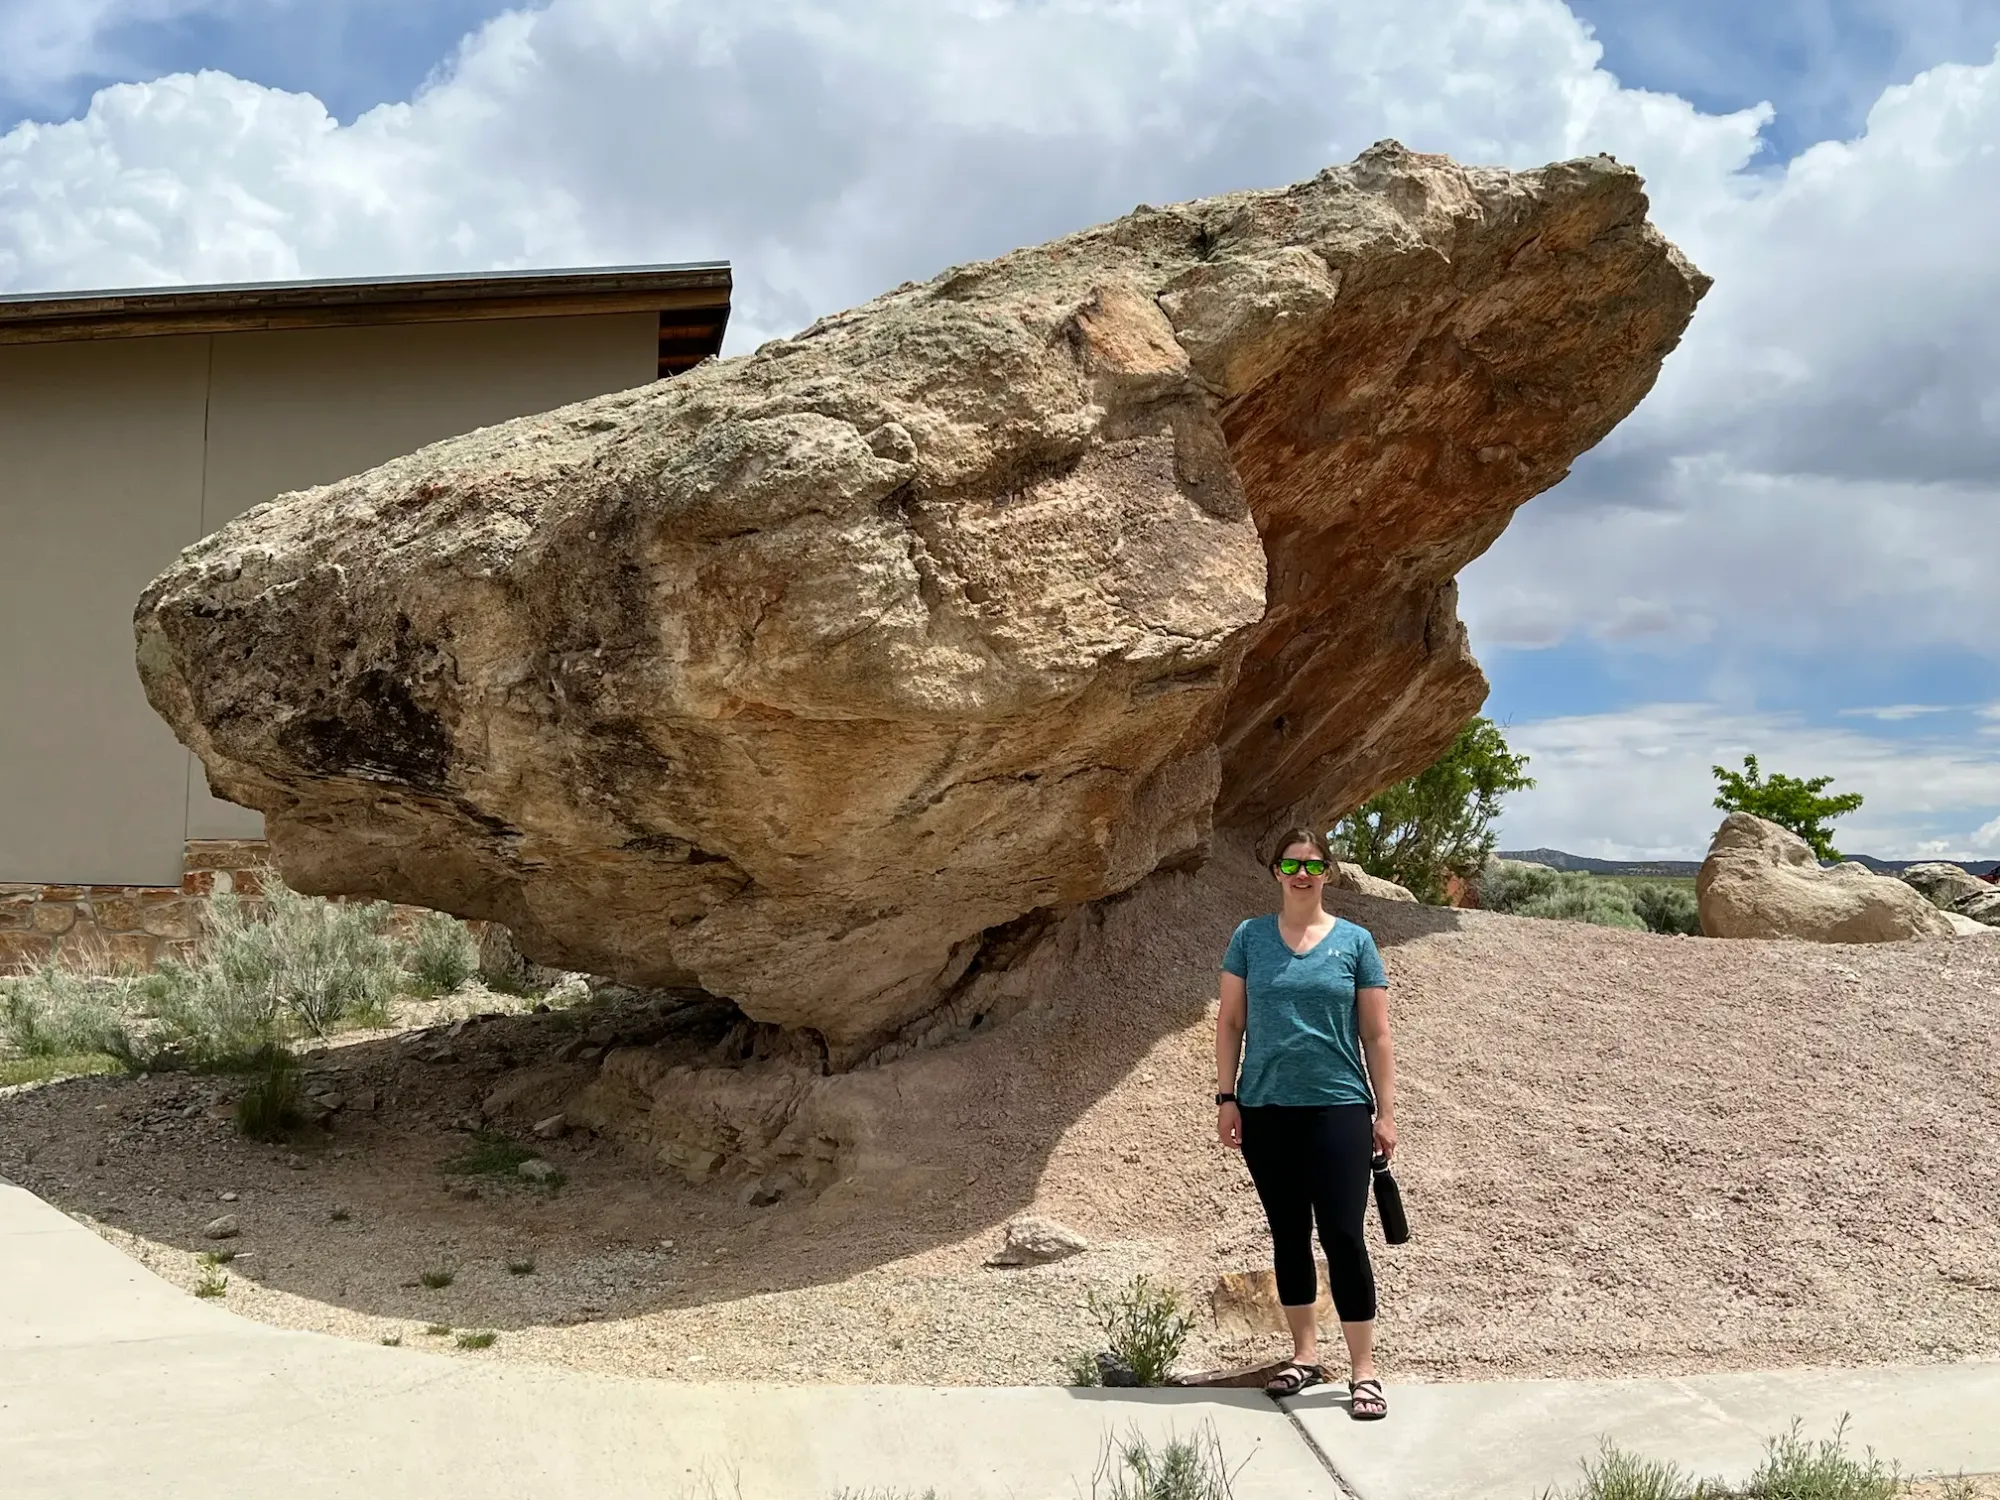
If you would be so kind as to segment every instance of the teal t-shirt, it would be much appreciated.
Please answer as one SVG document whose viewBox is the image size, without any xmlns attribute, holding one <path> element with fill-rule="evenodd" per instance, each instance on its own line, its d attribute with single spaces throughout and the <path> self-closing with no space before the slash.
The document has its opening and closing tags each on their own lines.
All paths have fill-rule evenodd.
<svg viewBox="0 0 2000 1500">
<path fill-rule="evenodd" d="M 1274 913 L 1243 921 L 1234 932 L 1222 962 L 1222 969 L 1245 979 L 1248 1005 L 1244 1050 L 1236 1092 L 1243 1105 L 1318 1106 L 1372 1102 L 1359 1036 L 1356 990 L 1386 986 L 1386 976 L 1373 936 L 1364 928 L 1343 919 L 1306 955 L 1294 954 L 1282 940 Z"/>
</svg>

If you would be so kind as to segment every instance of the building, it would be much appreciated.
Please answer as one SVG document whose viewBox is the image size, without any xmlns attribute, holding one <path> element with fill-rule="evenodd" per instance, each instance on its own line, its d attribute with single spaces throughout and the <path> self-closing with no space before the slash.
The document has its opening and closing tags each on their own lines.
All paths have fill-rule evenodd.
<svg viewBox="0 0 2000 1500">
<path fill-rule="evenodd" d="M 135 671 L 132 611 L 142 589 L 184 548 L 252 506 L 285 492 L 338 479 L 450 435 L 674 374 L 719 351 L 730 306 L 730 269 L 713 264 L 0 297 L 0 944 L 18 961 L 43 951 L 30 932 L 57 934 L 69 902 L 117 899 L 112 888 L 181 888 L 190 845 L 260 838 L 259 815 L 209 796 L 201 767 L 149 708 Z"/>
</svg>

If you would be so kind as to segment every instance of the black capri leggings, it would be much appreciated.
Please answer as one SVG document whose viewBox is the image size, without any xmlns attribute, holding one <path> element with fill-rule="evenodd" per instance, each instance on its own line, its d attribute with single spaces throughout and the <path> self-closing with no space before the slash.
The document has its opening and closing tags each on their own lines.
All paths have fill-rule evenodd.
<svg viewBox="0 0 2000 1500">
<path fill-rule="evenodd" d="M 1312 1249 L 1314 1219 L 1326 1254 L 1332 1299 L 1342 1322 L 1369 1321 L 1376 1316 L 1376 1288 L 1363 1231 L 1370 1188 L 1373 1147 L 1372 1111 L 1365 1103 L 1314 1107 L 1264 1106 L 1242 1108 L 1242 1153 L 1265 1210 L 1273 1241 L 1274 1267 L 1280 1303 L 1289 1307 L 1310 1305 L 1317 1299 L 1317 1272 Z"/>
</svg>

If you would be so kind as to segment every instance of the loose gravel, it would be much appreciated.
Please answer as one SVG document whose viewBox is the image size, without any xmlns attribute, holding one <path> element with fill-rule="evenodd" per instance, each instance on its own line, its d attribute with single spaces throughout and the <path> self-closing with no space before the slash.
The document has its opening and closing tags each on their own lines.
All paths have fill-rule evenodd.
<svg viewBox="0 0 2000 1500">
<path fill-rule="evenodd" d="M 695 1187 L 610 1142 L 576 1135 L 532 1142 L 561 1182 L 441 1172 L 466 1151 L 493 1087 L 603 1024 L 591 1007 L 350 1038 L 307 1059 L 313 1087 L 340 1100 L 329 1128 L 290 1148 L 243 1141 L 229 1120 L 230 1081 L 210 1077 L 88 1078 L 0 1092 L 0 1169 L 191 1291 L 205 1251 L 234 1250 L 222 1306 L 271 1324 L 494 1358 L 685 1380 L 1011 1384 L 1060 1381 L 1073 1353 L 1097 1343 L 1085 1299 L 1144 1272 L 1178 1286 L 1198 1313 L 1185 1367 L 1269 1358 L 1279 1337 L 1223 1338 L 1205 1312 L 1215 1276 L 1267 1263 L 1263 1223 L 1240 1160 L 1213 1140 L 1212 1029 L 1216 961 L 1236 920 L 1269 906 L 1268 883 L 1243 849 L 1225 846 L 1199 874 L 1158 877 L 1112 904 L 1073 970 L 1040 1006 L 969 1042 L 904 1059 L 865 1085 L 895 1101 L 816 1199 L 748 1207 L 734 1181 Z M 1676 938 L 1331 895 L 1328 904 L 1374 931 L 1391 977 L 1402 1134 L 1398 1165 L 1415 1237 L 1377 1250 L 1383 1358 L 1392 1380 L 1679 1374 L 1724 1369 L 1939 1361 L 2000 1356 L 2000 941 L 1967 939 L 1865 947 Z M 1006 1219 L 1032 1211 L 1082 1233 L 1087 1252 L 1044 1267 L 988 1269 Z M 431 1326 L 497 1332 L 490 1348 L 463 1351 Z M 241 1232 L 220 1243 L 202 1228 L 227 1212 Z"/>
</svg>

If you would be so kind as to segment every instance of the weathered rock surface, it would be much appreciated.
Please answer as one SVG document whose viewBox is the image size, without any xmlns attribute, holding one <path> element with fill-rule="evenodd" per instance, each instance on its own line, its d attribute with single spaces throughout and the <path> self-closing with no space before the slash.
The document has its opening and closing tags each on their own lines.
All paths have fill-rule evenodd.
<svg viewBox="0 0 2000 1500">
<path fill-rule="evenodd" d="M 1697 875 L 1697 899 L 1703 933 L 1709 938 L 1789 938 L 1832 943 L 1871 943 L 1953 935 L 1953 925 L 1912 886 L 1892 876 L 1877 876 L 1855 861 L 1822 868 L 1803 839 L 1774 823 L 1742 812 L 1726 816 Z"/>
<path fill-rule="evenodd" d="M 1988 883 L 1957 865 L 1946 862 L 1928 862 L 1910 866 L 1900 872 L 1898 877 L 1917 890 L 1937 908 L 1949 910 L 1960 900 L 1966 897 L 1992 893 L 1993 889 Z"/>
<path fill-rule="evenodd" d="M 1455 574 L 1644 396 L 1707 283 L 1652 227 L 1637 174 L 1603 157 L 1523 173 L 1470 169 L 1386 143 L 1303 185 L 1158 209 L 896 291 L 741 359 L 442 443 L 358 477 L 260 506 L 186 552 L 138 604 L 138 663 L 149 696 L 225 797 L 263 811 L 281 874 L 297 890 L 376 896 L 504 923 L 531 961 L 646 986 L 701 986 L 763 1021 L 819 1034 L 836 1064 L 961 995 L 1064 913 L 1204 854 L 1213 821 L 1259 829 L 1308 811 L 1317 826 L 1436 757 L 1486 694 L 1455 612 Z"/>
<path fill-rule="evenodd" d="M 1954 901 L 1949 909 L 1952 915 L 1961 916 L 1990 927 L 2000 927 L 2000 889 L 1985 884 L 1982 889 L 1967 894 Z"/>
<path fill-rule="evenodd" d="M 1083 1253 L 1090 1247 L 1082 1236 L 1055 1221 L 1032 1215 L 1022 1215 L 1004 1225 L 1002 1244 L 987 1263 L 993 1267 L 1031 1266 L 1049 1263 Z"/>
<path fill-rule="evenodd" d="M 1408 889 L 1392 881 L 1371 875 L 1358 865 L 1342 861 L 1336 861 L 1330 883 L 1337 888 L 1389 900 L 1413 902 L 1417 899 Z"/>
</svg>

